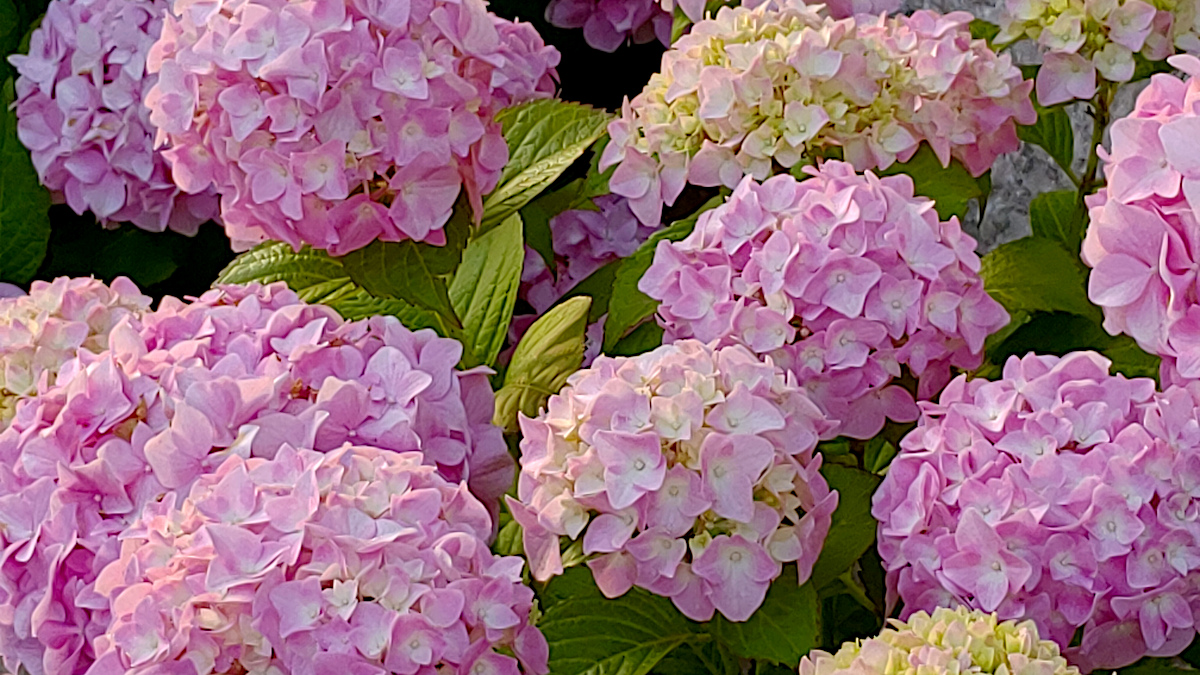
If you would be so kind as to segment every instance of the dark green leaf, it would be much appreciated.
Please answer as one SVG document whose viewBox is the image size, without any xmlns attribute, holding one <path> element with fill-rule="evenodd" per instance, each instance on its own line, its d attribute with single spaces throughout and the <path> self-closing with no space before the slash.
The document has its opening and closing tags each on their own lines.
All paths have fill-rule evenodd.
<svg viewBox="0 0 1200 675">
<path fill-rule="evenodd" d="M 700 215 L 704 212 L 721 204 L 725 198 L 723 194 L 709 200 L 690 216 L 675 222 L 668 227 L 655 233 L 631 256 L 623 260 L 616 272 L 604 332 L 604 349 L 606 353 L 625 335 L 657 310 L 658 303 L 638 289 L 638 282 L 652 264 L 656 248 L 660 241 L 679 241 L 691 233 Z"/>
<path fill-rule="evenodd" d="M 510 158 L 502 172 L 496 188 L 483 199 L 483 229 L 489 229 L 523 207 L 546 188 L 603 134 L 610 116 L 607 112 L 584 105 L 552 99 L 545 99 L 501 110 L 496 116 L 508 145 Z"/>
<path fill-rule="evenodd" d="M 1063 312 L 1040 312 L 1032 314 L 1029 320 L 1015 331 L 989 354 L 989 360 L 1000 366 L 1009 356 L 1023 356 L 1030 352 L 1052 355 L 1063 355 L 1071 352 L 1086 350 L 1097 351 L 1113 361 L 1113 370 L 1129 377 L 1157 377 L 1160 359 L 1141 350 L 1129 336 L 1109 336 L 1094 319 Z"/>
<path fill-rule="evenodd" d="M 565 293 L 558 303 L 563 302 L 573 297 L 586 296 L 592 298 L 592 304 L 588 319 L 588 323 L 595 323 L 607 310 L 609 302 L 614 290 L 614 278 L 623 261 L 615 260 L 604 265 L 578 283 Z"/>
<path fill-rule="evenodd" d="M 388 314 L 397 316 L 404 325 L 413 330 L 424 328 L 441 328 L 436 315 L 395 298 L 376 298 L 355 284 L 343 268 L 339 259 L 331 258 L 324 252 L 305 247 L 296 253 L 288 244 L 280 242 L 266 242 L 239 256 L 220 273 L 215 284 L 243 284 L 256 282 L 264 284 L 283 281 L 305 301 L 330 306 L 349 321 L 375 315 Z"/>
<path fill-rule="evenodd" d="M 1074 156 L 1074 136 L 1069 116 L 1062 106 L 1050 108 L 1038 108 L 1038 120 L 1031 126 L 1017 126 L 1018 136 L 1021 140 L 1042 147 L 1069 177 L 1074 175 L 1071 166 Z"/>
<path fill-rule="evenodd" d="M 1173 70 L 1170 64 L 1165 60 L 1152 61 L 1143 56 L 1140 52 L 1133 55 L 1135 67 L 1131 81 L 1136 82 L 1136 81 L 1148 78 L 1155 74 L 1162 73 L 1168 73 Z"/>
<path fill-rule="evenodd" d="M 515 213 L 499 225 L 471 241 L 464 251 L 462 261 L 448 290 L 453 310 L 462 321 L 464 348 L 473 351 L 483 364 L 492 365 L 505 341 L 520 283 L 524 257 L 521 217 Z"/>
<path fill-rule="evenodd" d="M 1133 664 L 1119 669 L 1119 675 L 1184 675 L 1195 672 L 1184 659 L 1146 657 Z"/>
<path fill-rule="evenodd" d="M 1030 214 L 1031 228 L 1034 236 L 1044 237 L 1057 240 L 1069 251 L 1076 251 L 1080 249 L 1086 225 L 1086 212 L 1075 191 L 1068 190 L 1042 193 L 1033 198 L 1030 204 Z"/>
<path fill-rule="evenodd" d="M 983 257 L 981 275 L 988 293 L 1014 315 L 1020 312 L 1051 311 L 1069 312 L 1088 317 L 1099 323 L 1100 310 L 1089 302 L 1086 290 L 1086 271 L 1079 259 L 1078 252 L 1070 252 L 1057 241 L 1043 237 L 1027 237 L 1002 245 Z"/>
<path fill-rule="evenodd" d="M 579 296 L 553 308 L 537 320 L 528 330 L 518 344 L 506 372 L 504 384 L 496 394 L 495 423 L 510 432 L 517 430 L 517 412 L 535 416 L 547 399 L 561 389 L 569 375 L 577 370 L 582 362 L 588 313 L 591 301 L 587 296 Z"/>
<path fill-rule="evenodd" d="M 740 675 L 740 664 L 738 659 L 722 644 L 714 640 L 699 640 L 689 639 L 683 645 L 667 654 L 651 671 L 653 675 Z"/>
<path fill-rule="evenodd" d="M 441 257 L 436 254 L 429 255 L 434 247 L 409 241 L 397 242 L 376 242 L 339 258 L 350 278 L 369 293 L 377 297 L 397 298 L 411 304 L 435 312 L 448 327 L 462 328 L 452 308 L 446 284 L 442 276 L 450 270 L 441 271 Z"/>
<path fill-rule="evenodd" d="M 991 44 L 1000 31 L 1000 27 L 993 23 L 977 18 L 970 22 L 969 28 L 972 39 L 982 39 Z"/>
<path fill-rule="evenodd" d="M 590 570 L 577 566 L 551 581 L 543 598 L 545 612 L 538 626 L 546 638 L 550 649 L 550 672 L 556 675 L 645 675 L 678 646 L 706 639 L 693 631 L 693 624 L 685 619 L 674 607 L 669 599 L 635 588 L 619 598 L 606 599 L 595 586 Z"/>
<path fill-rule="evenodd" d="M 45 256 L 50 235 L 49 211 L 50 193 L 41 186 L 27 151 L 17 138 L 15 110 L 9 109 L 15 95 L 13 80 L 4 81 L 0 102 L 0 280 L 22 284 L 31 280 Z"/>
<path fill-rule="evenodd" d="M 731 622 L 718 614 L 711 623 L 713 635 L 736 655 L 743 658 L 782 663 L 793 669 L 799 664 L 800 658 L 817 646 L 820 630 L 820 601 L 812 582 L 797 586 L 796 567 L 788 564 L 781 576 L 773 581 L 762 605 L 746 622 Z"/>
<path fill-rule="evenodd" d="M 604 353 L 610 356 L 635 356 L 655 349 L 662 345 L 664 332 L 663 328 L 653 321 L 647 321 L 640 325 L 619 341 L 609 350 Z"/>
<path fill-rule="evenodd" d="M 966 215 L 969 202 L 974 199 L 982 199 L 985 195 L 984 188 L 979 179 L 972 176 L 958 160 L 952 159 L 948 167 L 943 167 L 930 146 L 923 142 L 920 148 L 906 163 L 896 163 L 878 173 L 884 176 L 904 173 L 912 178 L 916 194 L 935 200 L 935 207 L 941 219 L 947 219 L 952 215 L 961 218 Z"/>
<path fill-rule="evenodd" d="M 874 542 L 877 524 L 871 514 L 871 497 L 881 481 L 880 477 L 862 470 L 829 463 L 821 466 L 821 472 L 831 487 L 839 492 L 838 507 L 834 513 L 831 527 L 813 571 L 812 584 L 820 590 L 848 570 Z"/>
</svg>

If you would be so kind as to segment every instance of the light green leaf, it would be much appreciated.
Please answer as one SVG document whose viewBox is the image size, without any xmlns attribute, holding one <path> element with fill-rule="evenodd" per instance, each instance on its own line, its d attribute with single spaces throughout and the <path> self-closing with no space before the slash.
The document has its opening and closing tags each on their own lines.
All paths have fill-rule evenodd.
<svg viewBox="0 0 1200 675">
<path fill-rule="evenodd" d="M 797 585 L 796 567 L 788 564 L 779 578 L 772 582 L 762 606 L 745 622 L 731 622 L 718 614 L 711 623 L 714 637 L 728 647 L 734 654 L 743 658 L 782 663 L 791 668 L 797 667 L 801 658 L 817 646 L 820 633 L 820 600 L 812 583 Z"/>
<path fill-rule="evenodd" d="M 483 364 L 493 365 L 505 340 L 517 296 L 523 266 L 524 254 L 521 216 L 515 213 L 497 227 L 472 240 L 464 251 L 462 261 L 448 290 L 454 312 L 461 318 L 465 348 L 473 351 Z"/>
<path fill-rule="evenodd" d="M 638 290 L 639 281 L 652 264 L 657 246 L 660 241 L 679 241 L 688 236 L 694 229 L 699 216 L 706 211 L 723 203 L 726 196 L 724 192 L 702 205 L 696 212 L 655 233 L 630 256 L 622 261 L 616 273 L 608 306 L 608 317 L 605 324 L 603 345 L 605 354 L 622 338 L 657 310 L 658 302 Z"/>
<path fill-rule="evenodd" d="M 972 39 L 983 39 L 991 45 L 1000 31 L 1000 27 L 996 24 L 977 18 L 971 21 L 969 27 Z"/>
<path fill-rule="evenodd" d="M 509 161 L 503 169 L 496 188 L 483 199 L 483 230 L 494 226 L 519 210 L 551 184 L 603 134 L 610 117 L 608 113 L 585 105 L 552 99 L 545 99 L 501 110 L 496 116 L 509 149 Z"/>
<path fill-rule="evenodd" d="M 1080 250 L 1086 224 L 1087 214 L 1075 191 L 1065 190 L 1042 193 L 1033 198 L 1030 204 L 1030 214 L 1031 228 L 1034 235 L 1057 240 L 1069 251 L 1076 251 Z"/>
<path fill-rule="evenodd" d="M 338 259 L 329 257 L 326 253 L 305 247 L 296 253 L 288 244 L 280 242 L 267 242 L 237 257 L 219 275 L 215 284 L 244 284 L 255 282 L 266 284 L 283 280 L 305 302 L 326 304 L 350 321 L 376 315 L 390 314 L 398 317 L 402 324 L 413 330 L 440 327 L 436 315 L 395 298 L 375 298 L 352 281 Z"/>
<path fill-rule="evenodd" d="M 839 496 L 838 506 L 833 515 L 831 527 L 814 568 L 811 583 L 819 590 L 835 580 L 852 566 L 874 542 L 877 524 L 871 514 L 871 498 L 882 479 L 865 471 L 828 462 L 820 470 L 832 489 L 838 490 Z"/>
<path fill-rule="evenodd" d="M 1100 321 L 1100 310 L 1089 302 L 1086 290 L 1087 273 L 1080 260 L 1078 252 L 1070 252 L 1055 240 L 1043 237 L 1025 237 L 1002 245 L 983 257 L 980 274 L 984 281 L 987 292 L 1015 316 L 1020 312 L 1055 311 L 1074 313 Z"/>
<path fill-rule="evenodd" d="M 50 235 L 49 209 L 50 193 L 41 186 L 27 151 L 17 138 L 15 111 L 10 108 L 15 96 L 13 79 L 4 81 L 0 102 L 0 280 L 22 284 L 32 279 L 45 256 Z"/>
<path fill-rule="evenodd" d="M 676 648 L 689 643 L 697 644 L 709 638 L 693 631 L 694 626 L 675 609 L 670 600 L 635 587 L 619 598 L 606 599 L 595 586 L 590 569 L 579 567 L 568 570 L 549 584 L 544 599 L 545 613 L 538 625 L 550 646 L 549 668 L 554 675 L 646 675 Z"/>
<path fill-rule="evenodd" d="M 1064 107 L 1042 108 L 1038 106 L 1038 119 L 1032 126 L 1017 126 L 1018 136 L 1021 140 L 1038 146 L 1045 150 L 1067 175 L 1075 179 L 1071 166 L 1074 156 L 1074 136 L 1069 116 Z"/>
<path fill-rule="evenodd" d="M 948 167 L 943 167 L 930 146 L 923 142 L 918 151 L 905 163 L 896 163 L 878 173 L 883 176 L 905 174 L 912 178 L 916 194 L 933 199 L 939 215 L 943 220 L 955 215 L 962 219 L 966 214 L 970 200 L 986 200 L 990 180 L 986 173 L 978 179 L 972 176 L 957 159 L 952 159 Z"/>
<path fill-rule="evenodd" d="M 447 287 L 442 275 L 450 271 L 443 269 L 440 254 L 429 250 L 434 247 L 409 241 L 395 242 L 376 242 L 338 258 L 349 277 L 373 296 L 399 299 L 432 312 L 437 315 L 450 332 L 461 330 L 461 324 L 452 307 Z"/>
<path fill-rule="evenodd" d="M 581 366 L 584 349 L 584 339 L 591 298 L 580 296 L 554 307 L 540 318 L 530 327 L 517 346 L 505 375 L 504 384 L 496 394 L 495 423 L 510 432 L 517 429 L 517 411 L 534 417 L 548 398 L 559 391 L 569 375 Z"/>
</svg>

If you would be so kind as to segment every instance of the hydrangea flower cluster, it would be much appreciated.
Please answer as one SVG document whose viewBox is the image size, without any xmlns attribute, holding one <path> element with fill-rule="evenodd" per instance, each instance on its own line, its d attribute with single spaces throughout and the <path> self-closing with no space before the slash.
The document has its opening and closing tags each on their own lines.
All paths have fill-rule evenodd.
<svg viewBox="0 0 1200 675">
<path fill-rule="evenodd" d="M 997 55 L 981 40 L 970 39 L 970 13 L 958 12 L 942 15 L 924 9 L 908 16 L 832 19 L 796 0 L 779 0 L 754 8 L 722 8 L 713 19 L 700 21 L 663 56 L 661 70 L 608 127 L 612 140 L 603 153 L 601 168 L 618 165 L 610 183 L 612 192 L 629 198 L 634 212 L 644 223 L 658 223 L 663 205 L 673 204 L 685 184 L 735 187 L 745 174 L 760 180 L 798 164 L 811 164 L 835 147 L 859 170 L 887 167 L 910 158 L 924 140 L 945 166 L 955 157 L 976 177 L 988 170 L 998 155 L 1019 148 L 1015 123 L 1033 124 L 1037 117 L 1028 96 L 1034 83 L 1025 80 L 1007 54 Z"/>
<path fill-rule="evenodd" d="M 905 621 L 892 619 L 878 637 L 844 644 L 835 655 L 817 649 L 801 660 L 799 675 L 901 675 L 911 673 L 1036 673 L 1046 675 L 1079 675 L 1079 668 L 1068 665 L 1055 642 L 1040 639 L 1036 625 L 1032 621 L 1000 623 L 995 616 L 961 607 L 954 609 L 940 607 L 930 614 L 918 612 Z"/>
<path fill-rule="evenodd" d="M 657 38 L 664 46 L 670 46 L 675 8 L 679 8 L 690 22 L 695 23 L 704 19 L 705 0 L 551 0 L 545 14 L 547 21 L 559 28 L 582 28 L 585 40 L 591 47 L 611 53 L 628 41 L 638 44 L 649 42 Z M 823 3 L 813 0 L 808 4 L 821 4 L 831 16 L 837 19 L 846 18 L 859 14 L 877 14 L 891 12 L 900 8 L 901 0 L 831 0 Z M 740 4 L 750 8 L 764 4 L 764 0 L 752 0 Z"/>
<path fill-rule="evenodd" d="M 272 458 L 231 456 L 214 472 L 198 479 L 185 499 L 170 492 L 162 502 L 151 503 L 121 536 L 120 557 L 102 569 L 89 602 L 98 602 L 109 619 L 105 632 L 94 640 L 97 656 L 92 675 L 151 674 L 182 662 L 196 673 L 265 672 L 334 675 L 349 673 L 545 674 L 549 647 L 530 619 L 534 591 L 522 583 L 523 559 L 493 556 L 486 543 L 492 527 L 488 511 L 464 486 L 446 482 L 414 452 L 402 453 L 350 446 L 325 454 L 284 446 Z"/>
<path fill-rule="evenodd" d="M 1088 200 L 1090 222 L 1082 249 L 1082 258 L 1092 269 L 1089 280 L 1089 299 L 1103 309 L 1105 329 L 1112 334 L 1127 333 L 1146 351 L 1163 356 L 1165 368 L 1186 379 L 1200 379 L 1200 297 L 1196 270 L 1200 256 L 1194 243 L 1200 235 L 1200 75 L 1200 58 L 1179 54 L 1168 61 L 1191 76 L 1185 81 L 1168 74 L 1157 74 L 1139 96 L 1134 111 L 1111 126 L 1112 150 L 1102 154 L 1107 185 Z"/>
<path fill-rule="evenodd" d="M 1039 102 L 1047 106 L 1078 99 L 1090 99 L 1096 94 L 1098 77 L 1117 84 L 1133 79 L 1137 54 L 1151 61 L 1161 61 L 1179 50 L 1200 53 L 1200 5 L 1194 0 L 1065 0 L 1054 2 L 1039 0 L 1005 0 L 1000 32 L 995 40 L 1002 44 L 1025 38 L 1033 39 L 1046 51 L 1037 76 L 1036 91 Z"/>
<path fill-rule="evenodd" d="M 151 299 L 141 293 L 129 279 L 119 276 L 110 286 L 91 278 L 70 279 L 62 276 L 53 282 L 33 281 L 28 295 L 0 296 L 0 430 L 12 419 L 17 401 L 53 385 L 59 369 L 81 350 L 100 353 L 108 349 L 109 332 L 122 317 L 149 310 Z"/>
<path fill-rule="evenodd" d="M 17 70 L 17 137 L 29 149 L 40 181 L 79 215 L 90 210 L 101 223 L 131 222 L 144 229 L 160 232 L 167 228 L 192 235 L 199 225 L 217 216 L 218 202 L 212 189 L 186 194 L 174 184 L 168 163 L 154 145 L 155 128 L 143 99 L 158 77 L 146 72 L 147 54 L 161 31 L 167 0 L 51 0 L 39 27 L 31 34 L 29 54 L 8 57 Z"/>
<path fill-rule="evenodd" d="M 1157 394 L 1154 380 L 1109 376 L 1109 361 L 1090 351 L 1061 357 L 1032 355 L 1010 358 L 999 381 L 955 379 L 936 402 L 922 403 L 922 421 L 901 443 L 901 449 L 874 497 L 873 514 L 879 521 L 878 546 L 887 569 L 889 591 L 903 599 L 906 613 L 959 603 L 998 614 L 1001 619 L 1032 619 L 1083 670 L 1124 667 L 1144 655 L 1169 656 L 1180 653 L 1198 633 L 1192 608 L 1200 599 L 1200 506 L 1194 494 L 1200 459 L 1200 426 L 1197 422 L 1197 389 L 1172 388 Z M 1080 646 L 1067 649 L 1079 628 L 1083 632 Z"/>
<path fill-rule="evenodd" d="M 445 242 L 442 230 L 461 191 L 479 215 L 482 195 L 494 188 L 509 153 L 493 114 L 502 107 L 552 94 L 558 52 L 544 44 L 531 25 L 508 22 L 489 13 L 483 0 L 438 1 L 420 3 L 335 0 L 216 2 L 175 0 L 148 65 L 160 78 L 146 98 L 172 164 L 175 182 L 189 194 L 216 187 L 227 232 L 238 249 L 271 238 L 299 247 L 303 242 L 339 256 L 377 239 Z"/>
<path fill-rule="evenodd" d="M 87 640 L 106 629 L 105 605 L 97 604 L 94 587 L 101 570 L 121 553 L 117 536 L 145 506 L 172 490 L 184 496 L 193 483 L 232 456 L 272 458 L 283 444 L 328 453 L 350 442 L 398 452 L 417 451 L 450 482 L 466 481 L 473 493 L 494 512 L 500 495 L 511 486 L 515 467 L 499 429 L 492 425 L 493 400 L 485 369 L 456 372 L 462 345 L 427 331 L 409 332 L 392 316 L 345 323 L 327 306 L 304 304 L 281 283 L 269 286 L 231 287 L 210 291 L 190 304 L 166 297 L 154 313 L 122 317 L 108 334 L 109 350 L 97 355 L 83 349 L 60 369 L 56 383 L 19 403 L 12 423 L 0 436 L 0 548 L 9 552 L 0 568 L 0 649 L 11 673 L 19 662 L 33 675 L 85 673 L 95 655 Z"/>
<path fill-rule="evenodd" d="M 547 410 L 536 419 L 521 416 L 521 473 L 518 480 L 518 502 L 508 497 L 510 511 L 523 528 L 524 546 L 534 578 L 543 581 L 563 571 L 559 538 L 580 539 L 599 589 L 609 598 L 622 595 L 635 585 L 668 598 L 688 617 L 703 622 L 717 611 L 732 621 L 745 621 L 761 605 L 770 582 L 781 575 L 783 563 L 797 563 L 800 584 L 807 580 L 822 547 L 838 498 L 818 471 L 822 457 L 814 452 L 817 441 L 832 428 L 791 377 L 739 346 L 716 348 L 686 339 L 633 358 L 598 357 L 591 368 L 574 373 L 563 390 L 549 399 Z"/>
<path fill-rule="evenodd" d="M 914 196 L 912 179 L 904 175 L 882 178 L 857 174 L 848 163 L 829 161 L 819 169 L 805 168 L 812 177 L 802 182 L 788 175 L 775 176 L 760 184 L 747 176 L 726 203 L 701 215 L 692 234 L 680 242 L 659 242 L 653 263 L 639 283 L 640 290 L 660 302 L 657 319 L 665 329 L 665 341 L 682 338 L 744 345 L 756 353 L 772 355 L 776 363 L 792 371 L 829 417 L 840 422 L 839 434 L 868 439 L 880 431 L 886 419 L 914 421 L 918 413 L 910 392 L 892 383 L 905 365 L 918 381 L 919 398 L 933 396 L 950 378 L 950 366 L 968 369 L 979 366 L 985 338 L 1008 323 L 1007 312 L 984 291 L 974 239 L 962 232 L 956 217 L 940 223 L 931 201 Z"/>
</svg>

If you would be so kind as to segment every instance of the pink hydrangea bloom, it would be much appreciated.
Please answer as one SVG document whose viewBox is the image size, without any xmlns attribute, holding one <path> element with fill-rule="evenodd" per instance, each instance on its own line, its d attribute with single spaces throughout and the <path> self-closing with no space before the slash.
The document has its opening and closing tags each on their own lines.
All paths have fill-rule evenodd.
<svg viewBox="0 0 1200 675">
<path fill-rule="evenodd" d="M 551 0 L 545 14 L 547 21 L 560 28 L 582 28 L 585 40 L 593 48 L 611 53 L 627 42 L 641 44 L 657 39 L 664 45 L 669 46 L 673 23 L 673 14 L 677 6 L 692 23 L 702 21 L 706 4 L 705 0 Z M 838 19 L 864 14 L 876 15 L 895 11 L 901 7 L 901 0 L 834 0 L 819 3 L 813 0 L 809 4 L 823 4 L 830 15 Z M 752 8 L 774 0 L 752 0 L 740 4 Z"/>
<path fill-rule="evenodd" d="M 1045 52 L 1043 65 L 1038 71 L 1036 85 L 1038 101 L 1047 106 L 1079 99 L 1090 99 L 1096 92 L 1098 79 L 1119 83 L 1131 80 L 1135 69 L 1135 54 L 1151 61 L 1161 61 L 1177 51 L 1200 52 L 1200 9 L 1194 0 L 1064 0 L 1057 2 L 1038 0 L 1004 0 L 997 43 L 1004 44 L 1024 38 L 1033 39 Z"/>
<path fill-rule="evenodd" d="M 1200 426 L 1197 422 L 1199 388 L 1172 388 L 1158 394 L 1153 380 L 1109 376 L 1109 361 L 1091 351 L 1059 356 L 1010 357 L 999 381 L 954 379 L 936 402 L 923 402 L 919 426 L 906 436 L 874 498 L 873 514 L 879 521 L 878 546 L 886 567 L 890 594 L 903 600 L 906 613 L 960 604 L 998 614 L 1001 619 L 1031 619 L 1084 671 L 1125 667 L 1144 655 L 1169 656 L 1180 653 L 1198 633 L 1192 608 L 1200 601 L 1196 580 L 1200 569 L 1200 523 L 1195 481 L 1200 460 Z M 1082 643 L 1069 648 L 1078 629 L 1082 628 Z"/>
<path fill-rule="evenodd" d="M 347 673 L 546 674 L 548 649 L 544 636 L 530 623 L 534 591 L 522 583 L 523 559 L 492 555 L 486 543 L 493 527 L 487 510 L 463 485 L 447 482 L 417 454 L 349 446 L 324 454 L 283 445 L 272 459 L 233 455 L 183 493 L 170 493 L 161 501 L 149 504 L 121 535 L 120 557 L 101 570 L 93 594 L 107 623 L 92 643 L 97 654 L 90 675 L 135 675 L 170 672 L 263 672 L 339 675 Z"/>
<path fill-rule="evenodd" d="M 211 189 L 185 193 L 174 184 L 167 160 L 154 147 L 155 126 L 142 99 L 158 79 L 146 70 L 147 54 L 161 31 L 167 0 L 51 0 L 39 27 L 31 34 L 29 54 L 8 57 L 19 73 L 16 83 L 17 138 L 30 150 L 39 178 L 59 201 L 64 201 L 79 215 L 90 210 L 102 224 L 131 222 L 144 229 L 160 232 L 167 228 L 192 235 L 199 225 L 217 216 L 217 197 Z"/>
<path fill-rule="evenodd" d="M 116 278 L 110 286 L 91 278 L 71 279 L 63 277 L 52 282 L 34 281 L 28 295 L 0 296 L 0 430 L 5 427 L 14 414 L 16 402 L 54 384 L 58 370 L 81 350 L 98 353 L 108 350 L 109 331 L 125 315 L 136 315 L 149 309 L 151 298 L 141 294 L 133 283 L 124 277 Z"/>
<path fill-rule="evenodd" d="M 563 390 L 549 399 L 547 410 L 535 419 L 520 416 L 522 435 L 518 501 L 508 498 L 509 509 L 523 528 L 524 546 L 534 578 L 543 581 L 563 571 L 559 538 L 580 539 L 599 589 L 609 598 L 622 595 L 635 585 L 669 598 L 688 617 L 703 622 L 717 611 L 732 621 L 745 621 L 761 604 L 770 582 L 781 574 L 783 563 L 797 563 L 800 584 L 807 580 L 827 534 L 838 498 L 818 471 L 822 456 L 813 452 L 818 440 L 832 428 L 792 378 L 740 346 L 716 348 L 686 339 L 633 358 L 598 357 L 591 368 L 574 373 Z"/>
<path fill-rule="evenodd" d="M 1157 74 L 1139 96 L 1133 113 L 1112 124 L 1112 152 L 1101 151 L 1107 185 L 1088 200 L 1090 221 L 1081 256 L 1092 269 L 1089 281 L 1089 300 L 1103 308 L 1105 329 L 1112 334 L 1131 335 L 1144 350 L 1163 356 L 1165 365 L 1186 379 L 1200 379 L 1200 292 L 1196 273 L 1200 258 L 1195 242 L 1200 241 L 1200 76 L 1200 58 L 1175 55 L 1170 62 L 1191 75 L 1186 82 L 1168 74 Z"/>
<path fill-rule="evenodd" d="M 0 435 L 0 545 L 5 552 L 0 571 L 0 652 L 12 673 L 19 662 L 33 675 L 79 674 L 87 671 L 96 655 L 88 640 L 105 630 L 107 598 L 94 591 L 98 573 L 121 553 L 118 535 L 144 507 L 172 490 L 183 496 L 198 478 L 216 469 L 231 456 L 272 458 L 283 444 L 327 453 L 351 442 L 397 452 L 417 451 L 450 482 L 464 482 L 494 513 L 500 496 L 511 486 L 515 467 L 499 429 L 491 424 L 493 400 L 486 369 L 456 371 L 462 345 L 427 331 L 410 332 L 392 316 L 345 323 L 329 307 L 305 304 L 281 283 L 265 287 L 224 287 L 188 303 L 166 297 L 155 312 L 121 318 L 108 334 L 109 349 L 99 354 L 84 350 L 60 368 L 56 382 L 19 404 L 14 419 Z"/>
<path fill-rule="evenodd" d="M 840 422 L 839 434 L 868 439 L 880 431 L 886 418 L 910 422 L 918 417 L 911 393 L 894 383 L 904 365 L 919 382 L 917 394 L 923 399 L 934 394 L 951 378 L 951 366 L 967 369 L 980 365 L 984 339 L 1008 323 L 1007 312 L 984 291 L 974 239 L 963 233 L 956 218 L 940 223 L 930 200 L 914 197 L 912 180 L 903 174 L 885 178 L 856 174 L 848 163 L 829 161 L 804 182 L 782 174 L 759 184 L 747 176 L 726 203 L 701 215 L 692 234 L 678 243 L 662 242 L 638 288 L 661 303 L 657 314 L 667 341 L 684 337 L 746 346 L 792 371 L 830 418 Z"/>
<path fill-rule="evenodd" d="M 149 67 L 160 79 L 146 97 L 179 186 L 188 193 L 217 188 L 227 232 L 239 249 L 270 238 L 298 247 L 303 243 L 340 255 L 376 240 L 445 242 L 442 229 L 461 191 L 479 215 L 482 195 L 493 189 L 509 154 L 493 114 L 502 107 L 552 94 L 558 52 L 544 44 L 531 26 L 501 20 L 488 12 L 484 1 L 381 2 L 376 0 L 307 0 L 303 2 L 174 0 L 160 39 L 150 52 Z"/>
<path fill-rule="evenodd" d="M 1033 124 L 1037 117 L 1028 96 L 1034 82 L 1025 80 L 1008 55 L 991 52 L 985 41 L 970 38 L 968 12 L 941 14 L 923 10 L 907 16 L 832 19 L 796 0 L 775 0 L 755 9 L 723 7 L 714 18 L 700 21 L 663 56 L 661 71 L 609 126 L 612 142 L 605 148 L 600 167 L 617 166 L 610 184 L 612 192 L 629 198 L 632 209 L 643 223 L 658 223 L 663 206 L 673 204 L 685 184 L 735 187 L 745 174 L 763 180 L 780 168 L 811 164 L 835 147 L 859 170 L 882 168 L 909 158 L 927 141 L 944 167 L 955 157 L 976 177 L 989 169 L 998 155 L 1019 148 L 1015 123 Z"/>
</svg>

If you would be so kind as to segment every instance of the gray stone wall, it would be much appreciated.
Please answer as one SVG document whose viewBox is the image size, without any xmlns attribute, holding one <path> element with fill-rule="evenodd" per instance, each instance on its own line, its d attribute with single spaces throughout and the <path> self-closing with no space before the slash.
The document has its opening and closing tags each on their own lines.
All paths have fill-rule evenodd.
<svg viewBox="0 0 1200 675">
<path fill-rule="evenodd" d="M 1028 204 L 1033 197 L 1042 192 L 1073 188 L 1069 180 L 1045 152 L 1034 146 L 1023 146 L 1019 152 L 1000 157 L 992 170 L 993 190 L 981 223 L 975 207 L 968 215 L 964 227 L 979 240 L 981 253 L 1001 244 L 1028 235 L 1030 231 Z M 943 12 L 965 10 L 982 19 L 997 23 L 1002 0 L 905 0 L 904 12 L 925 8 Z M 1082 173 L 1092 135 L 1092 122 L 1083 104 L 1072 104 L 1068 110 L 1073 123 L 1076 145 L 1076 173 Z M 1114 119 L 1129 112 L 1141 87 L 1136 84 L 1122 87 L 1114 106 Z M 1020 63 L 1035 63 L 1038 56 L 1032 45 L 1020 44 L 1014 46 L 1014 58 Z"/>
</svg>

